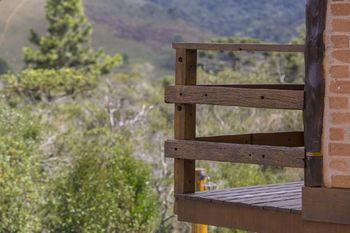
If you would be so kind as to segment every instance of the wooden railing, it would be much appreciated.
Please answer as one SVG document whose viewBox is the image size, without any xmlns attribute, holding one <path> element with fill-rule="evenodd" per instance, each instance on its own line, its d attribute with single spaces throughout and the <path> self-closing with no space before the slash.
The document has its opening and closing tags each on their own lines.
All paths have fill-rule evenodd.
<svg viewBox="0 0 350 233">
<path fill-rule="evenodd" d="M 195 160 L 201 160 L 258 164 L 302 168 L 306 167 L 305 163 L 304 132 L 295 132 L 222 136 L 197 138 L 195 134 L 196 116 L 196 105 L 199 104 L 279 109 L 305 110 L 304 85 L 267 84 L 243 85 L 197 85 L 197 50 L 235 51 L 257 51 L 280 52 L 304 52 L 304 45 L 249 44 L 176 43 L 172 45 L 176 50 L 176 79 L 175 86 L 168 86 L 165 91 L 165 102 L 175 104 L 175 140 L 168 140 L 165 144 L 165 156 L 175 159 L 175 194 L 193 193 L 195 186 Z"/>
</svg>

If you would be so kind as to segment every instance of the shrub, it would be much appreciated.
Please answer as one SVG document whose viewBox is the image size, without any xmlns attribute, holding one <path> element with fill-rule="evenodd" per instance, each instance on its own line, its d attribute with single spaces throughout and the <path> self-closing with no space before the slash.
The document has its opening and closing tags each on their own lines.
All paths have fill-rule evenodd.
<svg viewBox="0 0 350 233">
<path fill-rule="evenodd" d="M 29 115 L 24 112 L 12 110 L 7 107 L 2 103 L 0 103 L 0 232 L 4 232 L 8 233 L 15 232 L 38 232 L 40 228 L 40 207 L 42 203 L 41 194 L 43 190 L 42 179 L 40 167 L 40 154 L 38 148 L 38 144 L 40 129 L 36 121 L 32 119 Z"/>
<path fill-rule="evenodd" d="M 122 232 L 128 233 L 145 232 L 151 232 L 154 224 L 155 210 L 155 199 L 150 189 L 149 170 L 145 165 L 130 156 L 131 152 L 127 142 L 121 138 L 113 135 L 107 129 L 96 129 L 80 134 L 67 134 L 62 137 L 62 153 L 72 153 L 74 160 L 71 168 L 67 168 L 67 173 L 55 180 L 51 200 L 46 209 L 48 213 L 45 222 L 46 227 L 52 232 Z"/>
</svg>

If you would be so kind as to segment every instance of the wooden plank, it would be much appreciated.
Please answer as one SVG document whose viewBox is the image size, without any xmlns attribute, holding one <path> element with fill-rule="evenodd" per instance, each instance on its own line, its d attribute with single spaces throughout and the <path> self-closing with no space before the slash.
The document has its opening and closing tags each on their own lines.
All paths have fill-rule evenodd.
<svg viewBox="0 0 350 233">
<path fill-rule="evenodd" d="M 340 189 L 314 188 L 306 187 L 303 190 L 302 207 L 303 205 L 303 219 L 311 221 L 325 222 L 329 223 L 344 224 L 350 225 L 350 190 Z"/>
<path fill-rule="evenodd" d="M 236 204 L 229 205 L 220 203 L 198 200 L 176 199 L 178 207 L 178 219 L 181 221 L 224 227 L 235 229 L 240 229 L 253 232 L 266 233 L 298 233 L 302 232 L 302 226 L 301 215 L 296 213 L 284 212 L 259 208 L 247 205 L 234 205 Z"/>
<path fill-rule="evenodd" d="M 281 196 L 281 193 L 285 194 L 284 195 L 292 193 L 300 193 L 301 195 L 301 188 L 303 187 L 281 187 L 284 189 L 280 190 L 277 189 L 273 191 L 267 188 L 262 188 L 254 190 L 232 190 L 228 192 L 225 190 L 220 190 L 220 192 L 216 193 L 212 193 L 205 195 L 201 195 L 201 193 L 197 193 L 189 195 L 190 194 L 182 195 L 184 194 L 176 195 L 177 197 L 190 198 L 195 199 L 200 198 L 212 200 L 213 199 L 221 201 L 228 201 L 232 200 L 236 201 L 242 198 L 244 198 L 244 200 L 251 199 L 256 199 L 254 198 L 261 200 L 261 198 L 274 196 L 276 195 Z"/>
<path fill-rule="evenodd" d="M 350 225 L 336 224 L 327 223 L 310 221 L 303 221 L 303 223 L 304 233 L 349 233 L 350 231 Z"/>
<path fill-rule="evenodd" d="M 199 86 L 207 86 L 226 87 L 244 88 L 257 89 L 270 89 L 289 90 L 304 90 L 304 85 L 294 84 L 227 84 L 219 85 L 221 84 L 211 85 L 205 85 L 201 84 L 203 85 L 196 85 Z"/>
<path fill-rule="evenodd" d="M 321 156 L 321 142 L 323 126 L 324 99 L 325 91 L 324 68 L 323 64 L 325 49 L 323 34 L 324 34 L 326 21 L 327 1 L 323 0 L 307 0 L 306 7 L 306 31 L 305 54 L 305 65 L 306 69 L 305 86 L 305 103 L 304 116 L 305 142 L 306 156 Z M 307 165 L 305 171 L 305 182 L 306 186 L 322 186 L 322 168 L 320 163 L 313 159 L 306 159 L 306 163 L 314 162 L 316 161 L 316 164 Z"/>
<path fill-rule="evenodd" d="M 277 189 L 280 188 L 288 188 L 293 187 L 291 188 L 296 188 L 300 187 L 300 190 L 303 185 L 303 183 L 301 182 L 292 182 L 288 183 L 278 184 L 262 185 L 250 186 L 234 188 L 223 189 L 210 191 L 200 192 L 198 192 L 194 194 L 187 194 L 186 197 L 193 195 L 200 196 L 209 196 L 215 194 L 222 194 L 230 192 L 231 194 L 234 190 L 235 193 L 243 193 L 247 191 L 252 192 L 258 190 L 264 191 L 273 188 Z"/>
<path fill-rule="evenodd" d="M 195 138 L 196 110 L 196 106 L 189 104 L 175 104 L 175 114 L 174 129 L 175 139 L 181 139 L 183 140 L 190 139 L 190 140 Z M 197 54 L 197 50 L 192 50 L 178 49 L 176 52 L 176 85 L 195 85 L 197 77 L 196 76 Z M 193 193 L 195 190 L 195 161 L 191 160 L 183 159 L 176 159 L 174 162 L 174 193 Z M 175 213 L 176 211 L 176 205 L 175 207 Z"/>
<path fill-rule="evenodd" d="M 300 147 L 304 146 L 304 133 L 300 131 L 296 132 L 289 132 L 267 133 L 254 134 L 234 135 L 215 136 L 211 137 L 197 137 L 196 140 L 201 141 L 213 142 L 232 143 L 245 144 L 260 145 L 279 146 L 296 147 Z"/>
<path fill-rule="evenodd" d="M 280 147 L 256 145 L 248 145 L 224 143 L 205 142 L 184 140 L 170 140 L 165 142 L 165 156 L 171 158 L 195 160 L 202 160 L 228 162 L 243 163 L 255 164 L 303 168 L 304 166 L 304 147 Z"/>
<path fill-rule="evenodd" d="M 264 89 L 259 89 L 237 88 L 232 87 L 198 86 L 186 86 L 178 85 L 176 86 L 172 86 L 166 87 L 165 94 L 165 102 L 170 103 L 197 104 L 204 104 L 215 105 L 230 106 L 253 107 L 261 108 L 284 109 L 289 109 L 300 110 L 304 108 L 304 91 L 296 90 L 286 90 Z"/>
<path fill-rule="evenodd" d="M 248 44 L 249 43 L 244 44 L 222 43 L 174 43 L 173 46 L 174 49 L 190 49 L 203 50 L 226 51 L 252 51 L 250 52 L 258 51 L 262 52 L 266 51 L 273 52 L 298 52 L 303 53 L 304 51 L 304 45 L 288 44 L 252 44 L 254 43 Z"/>
</svg>

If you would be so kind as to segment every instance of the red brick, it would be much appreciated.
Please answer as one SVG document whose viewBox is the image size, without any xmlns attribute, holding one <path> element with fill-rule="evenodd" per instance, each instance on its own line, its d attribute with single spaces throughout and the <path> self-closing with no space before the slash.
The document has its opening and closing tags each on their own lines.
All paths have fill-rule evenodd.
<svg viewBox="0 0 350 233">
<path fill-rule="evenodd" d="M 349 76 L 349 69 L 347 65 L 335 65 L 330 68 L 330 73 L 333 79 L 334 78 L 348 78 Z"/>
<path fill-rule="evenodd" d="M 330 163 L 330 168 L 337 171 L 343 172 L 348 171 L 350 170 L 350 166 L 349 165 L 345 159 L 344 160 L 342 159 L 332 159 Z"/>
<path fill-rule="evenodd" d="M 333 113 L 332 116 L 332 123 L 337 124 L 349 124 L 350 122 L 350 113 Z"/>
<path fill-rule="evenodd" d="M 335 176 L 332 176 L 332 185 L 333 187 L 346 188 L 350 188 L 350 176 L 344 176 L 339 175 Z"/>
<path fill-rule="evenodd" d="M 339 141 L 340 140 L 344 140 L 344 130 L 341 128 L 331 128 L 330 131 L 330 139 L 333 140 Z"/>
<path fill-rule="evenodd" d="M 329 100 L 329 104 L 331 109 L 347 109 L 348 107 L 348 98 L 346 97 L 330 97 Z"/>
<path fill-rule="evenodd" d="M 343 3 L 339 4 L 332 4 L 331 7 L 331 11 L 333 15 L 340 16 L 345 16 L 350 15 L 350 4 L 348 3 Z"/>
<path fill-rule="evenodd" d="M 349 156 L 350 158 L 350 144 L 336 143 L 330 143 L 329 146 L 329 153 L 330 155 L 343 156 Z"/>
<path fill-rule="evenodd" d="M 333 93 L 342 94 L 346 94 L 350 93 L 350 81 L 345 81 L 335 80 L 337 81 L 332 81 L 329 87 L 330 91 Z"/>
<path fill-rule="evenodd" d="M 349 48 L 349 37 L 344 35 L 335 35 L 331 36 L 331 38 L 333 45 L 334 48 Z"/>
<path fill-rule="evenodd" d="M 350 20 L 346 19 L 333 19 L 332 23 L 333 31 L 336 32 L 349 32 L 350 30 Z"/>
<path fill-rule="evenodd" d="M 333 51 L 332 53 L 332 57 L 338 60 L 339 61 L 347 63 L 350 63 L 350 50 L 339 50 L 337 51 Z M 350 20 L 349 23 L 350 25 Z"/>
</svg>

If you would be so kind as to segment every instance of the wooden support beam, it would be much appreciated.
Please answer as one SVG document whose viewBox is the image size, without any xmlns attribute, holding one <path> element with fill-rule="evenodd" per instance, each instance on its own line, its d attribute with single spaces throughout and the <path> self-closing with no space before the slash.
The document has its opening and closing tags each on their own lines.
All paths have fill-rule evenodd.
<svg viewBox="0 0 350 233">
<path fill-rule="evenodd" d="M 179 49 L 188 49 L 203 50 L 226 51 L 248 51 L 255 52 L 253 51 L 268 52 L 298 52 L 303 53 L 304 51 L 304 45 L 286 44 L 247 44 L 219 43 L 174 43 L 172 48 Z"/>
<path fill-rule="evenodd" d="M 243 163 L 265 165 L 300 168 L 304 168 L 304 156 L 305 152 L 303 147 L 282 147 L 274 146 L 252 145 L 225 143 L 182 140 L 170 140 L 165 142 L 165 156 L 168 157 L 177 159 L 200 160 L 226 162 Z"/>
<path fill-rule="evenodd" d="M 305 175 L 305 185 L 308 186 L 315 187 L 322 186 L 323 181 L 322 172 L 322 165 L 321 142 L 323 126 L 324 101 L 325 91 L 325 85 L 323 61 L 324 59 L 325 47 L 323 35 L 325 28 L 327 5 L 327 0 L 307 0 L 306 7 L 306 31 L 305 54 L 305 65 L 306 69 L 305 86 L 305 102 L 304 117 L 305 139 L 306 160 Z"/>
<path fill-rule="evenodd" d="M 348 229 L 350 229 L 350 190 L 340 189 L 314 188 L 307 187 L 303 188 L 302 201 L 303 210 L 302 215 L 304 220 L 312 221 L 329 223 L 342 224 L 349 225 Z"/>
<path fill-rule="evenodd" d="M 257 89 L 269 89 L 288 90 L 304 90 L 304 85 L 300 84 L 227 84 L 221 85 L 218 84 L 214 85 L 196 85 L 198 86 L 209 87 L 231 87 L 238 88 Z"/>
<path fill-rule="evenodd" d="M 260 108 L 285 109 L 302 110 L 304 107 L 304 91 L 300 90 L 289 90 L 265 89 L 225 87 L 215 86 L 188 86 L 179 85 L 175 86 L 170 86 L 165 89 L 165 101 L 168 103 L 200 104 L 218 105 L 227 106 L 255 107 Z"/>
<path fill-rule="evenodd" d="M 240 229 L 253 232 L 266 233 L 298 233 L 302 232 L 302 223 L 300 214 L 295 213 L 281 212 L 273 210 L 254 207 L 255 206 L 244 205 L 236 204 L 238 205 L 215 202 L 211 202 L 203 200 L 199 200 L 177 199 L 178 207 L 178 217 L 179 221 L 183 221 L 195 223 L 204 224 L 235 229 Z"/>
<path fill-rule="evenodd" d="M 193 140 L 195 137 L 196 111 L 196 106 L 192 104 L 175 104 L 175 121 L 174 127 L 175 139 L 184 140 Z M 176 85 L 196 85 L 197 55 L 197 50 L 176 49 Z M 182 159 L 178 158 L 179 159 L 175 159 L 174 166 L 174 186 L 175 184 L 174 193 L 191 193 L 195 192 L 195 160 Z M 176 205 L 175 210 L 176 212 Z"/>
<path fill-rule="evenodd" d="M 232 143 L 242 144 L 261 145 L 275 146 L 296 147 L 304 147 L 304 132 L 297 131 L 299 132 L 289 132 L 267 133 L 252 134 L 236 135 L 228 135 L 208 137 L 197 137 L 196 140 L 201 141 L 213 142 Z"/>
</svg>

